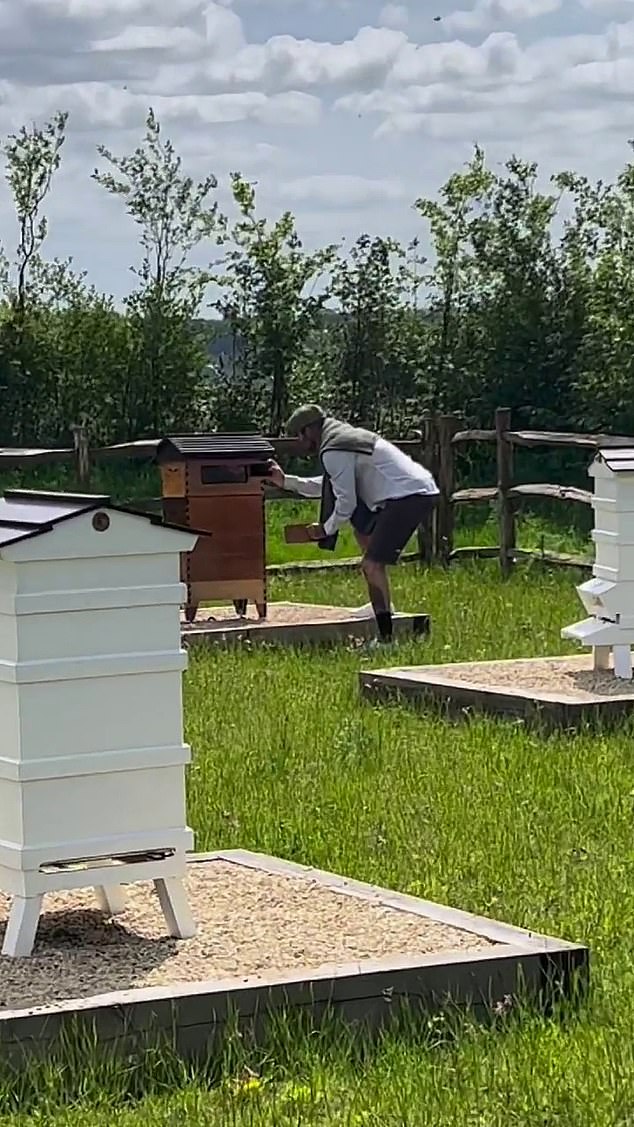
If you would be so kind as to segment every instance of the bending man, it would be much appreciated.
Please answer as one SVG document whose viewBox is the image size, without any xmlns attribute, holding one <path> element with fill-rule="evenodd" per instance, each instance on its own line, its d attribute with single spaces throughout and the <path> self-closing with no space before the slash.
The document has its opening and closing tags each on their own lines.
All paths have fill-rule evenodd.
<svg viewBox="0 0 634 1127">
<path fill-rule="evenodd" d="M 302 453 L 318 455 L 323 473 L 321 478 L 301 478 L 285 474 L 275 462 L 272 467 L 271 478 L 278 486 L 302 496 L 321 496 L 320 522 L 308 527 L 309 536 L 326 550 L 334 550 L 339 530 L 347 523 L 351 523 L 363 554 L 362 567 L 377 625 L 380 643 L 392 640 L 392 613 L 387 567 L 395 563 L 417 528 L 426 518 L 438 494 L 438 488 L 430 472 L 386 440 L 369 431 L 351 426 L 329 416 L 317 405 L 307 405 L 296 410 L 287 424 L 287 435 L 296 439 Z"/>
</svg>

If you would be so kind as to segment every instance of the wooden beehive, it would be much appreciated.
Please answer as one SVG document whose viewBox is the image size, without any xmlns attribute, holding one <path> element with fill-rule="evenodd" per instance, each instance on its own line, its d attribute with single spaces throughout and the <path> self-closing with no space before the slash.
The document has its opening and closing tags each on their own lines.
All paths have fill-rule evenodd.
<svg viewBox="0 0 634 1127">
<path fill-rule="evenodd" d="M 255 603 L 260 618 L 266 617 L 266 535 L 263 482 L 268 476 L 268 463 L 274 456 L 273 445 L 259 435 L 224 434 L 167 437 L 158 445 L 157 460 L 161 471 L 164 516 L 167 521 L 209 532 L 212 539 L 201 538 L 193 550 L 183 556 L 181 577 L 187 588 L 185 615 L 188 622 L 194 621 L 199 603 L 232 601 L 238 614 L 244 614 L 249 602 Z"/>
<path fill-rule="evenodd" d="M 121 905 L 120 885 L 138 880 L 155 880 L 172 934 L 191 934 L 193 927 L 180 886 L 193 837 L 185 818 L 185 768 L 191 753 L 183 738 L 181 679 L 187 658 L 181 646 L 179 612 L 184 593 L 179 574 L 181 553 L 195 546 L 196 533 L 163 525 L 159 518 L 118 508 L 106 497 L 9 490 L 0 501 L 0 787 L 0 888 L 14 897 L 2 952 L 14 955 L 30 954 L 44 893 L 95 884 L 109 912 Z"/>
</svg>

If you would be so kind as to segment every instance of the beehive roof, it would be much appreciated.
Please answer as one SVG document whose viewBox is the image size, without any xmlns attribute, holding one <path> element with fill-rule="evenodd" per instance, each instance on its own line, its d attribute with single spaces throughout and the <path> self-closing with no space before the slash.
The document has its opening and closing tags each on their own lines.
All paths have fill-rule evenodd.
<svg viewBox="0 0 634 1127">
<path fill-rule="evenodd" d="M 597 456 L 613 473 L 634 473 L 634 447 L 621 447 L 619 448 L 604 448 L 599 450 Z"/>
<path fill-rule="evenodd" d="M 256 434 L 212 433 L 208 434 L 195 434 L 165 437 L 159 444 L 157 454 L 159 461 L 170 457 L 183 458 L 218 458 L 253 459 L 258 460 L 271 458 L 274 454 L 274 448 L 268 439 Z"/>
<path fill-rule="evenodd" d="M 30 538 L 52 531 L 55 526 L 61 522 L 94 510 L 106 508 L 146 519 L 151 523 L 172 530 L 193 533 L 199 531 L 163 521 L 161 516 L 114 504 L 108 495 L 77 494 L 28 490 L 7 490 L 0 499 L 0 548 Z"/>
</svg>

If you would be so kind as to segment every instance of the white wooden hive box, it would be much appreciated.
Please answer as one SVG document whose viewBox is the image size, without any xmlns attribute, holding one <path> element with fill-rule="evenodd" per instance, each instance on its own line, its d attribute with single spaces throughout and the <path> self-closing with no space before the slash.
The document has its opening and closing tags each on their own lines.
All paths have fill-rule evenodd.
<svg viewBox="0 0 634 1127">
<path fill-rule="evenodd" d="M 561 638 L 576 641 L 583 645 L 595 647 L 630 645 L 634 643 L 634 627 L 626 629 L 612 622 L 594 617 L 590 617 L 561 629 Z"/>
<path fill-rule="evenodd" d="M 609 533 L 595 529 L 592 533 L 592 537 L 595 547 L 595 568 L 618 572 L 619 581 L 630 582 L 634 581 L 634 543 L 630 544 L 623 542 L 616 533 Z M 604 577 L 601 572 L 600 577 Z"/>
<path fill-rule="evenodd" d="M 616 535 L 622 543 L 634 544 L 634 488 L 631 497 L 624 500 L 633 505 L 632 509 L 626 509 L 619 501 L 609 502 L 603 499 L 593 499 L 592 507 L 594 514 L 594 530 L 611 535 Z"/>
<path fill-rule="evenodd" d="M 607 448 L 598 451 L 596 456 L 588 471 L 590 477 L 594 478 L 593 497 L 593 505 L 606 505 L 623 512 L 633 511 L 634 507 L 634 448 Z"/>
<path fill-rule="evenodd" d="M 594 480 L 594 493 L 592 503 L 594 514 L 594 526 L 592 537 L 595 547 L 595 557 L 593 572 L 595 578 L 624 586 L 623 595 L 624 604 L 618 613 L 627 615 L 634 614 L 634 605 L 629 598 L 630 584 L 634 583 L 634 449 L 626 447 L 600 449 L 589 469 L 589 474 Z"/>
<path fill-rule="evenodd" d="M 189 849 L 193 839 L 186 822 L 184 769 L 191 752 L 183 742 L 181 681 L 187 658 L 181 648 L 179 609 L 185 595 L 180 579 L 180 553 L 194 548 L 198 534 L 162 525 L 159 520 L 113 507 L 108 498 L 10 491 L 0 503 L 0 869 L 31 869 L 47 862 L 164 848 Z"/>
</svg>

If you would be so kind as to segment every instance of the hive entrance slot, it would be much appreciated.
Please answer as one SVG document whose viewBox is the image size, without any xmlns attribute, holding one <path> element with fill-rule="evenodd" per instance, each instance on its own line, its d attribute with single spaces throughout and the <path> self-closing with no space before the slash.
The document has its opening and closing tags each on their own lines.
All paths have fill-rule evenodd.
<svg viewBox="0 0 634 1127">
<path fill-rule="evenodd" d="M 239 484 L 243 484 L 247 482 L 247 470 L 246 466 L 204 465 L 200 467 L 200 480 L 202 485 Z"/>
<path fill-rule="evenodd" d="M 161 850 L 143 851 L 112 856 L 87 857 L 44 862 L 39 868 L 40 873 L 56 873 L 69 870 L 86 869 L 96 866 L 118 868 L 125 865 L 158 861 L 162 861 L 175 855 L 175 850 L 171 848 Z"/>
<path fill-rule="evenodd" d="M 40 873 L 51 878 L 50 889 L 40 886 L 37 892 L 13 896 L 2 947 L 2 954 L 13 957 L 27 957 L 32 953 L 45 892 L 58 890 L 59 886 L 54 880 L 61 873 L 82 873 L 87 875 L 73 878 L 69 875 L 70 887 L 93 886 L 100 908 L 110 917 L 126 911 L 125 885 L 141 880 L 152 880 L 169 935 L 184 940 L 195 936 L 196 926 L 190 911 L 181 875 L 173 875 L 171 859 L 178 851 L 170 847 L 163 850 L 143 851 L 123 855 L 60 860 L 40 865 Z M 145 863 L 150 863 L 146 870 L 133 867 Z"/>
</svg>

